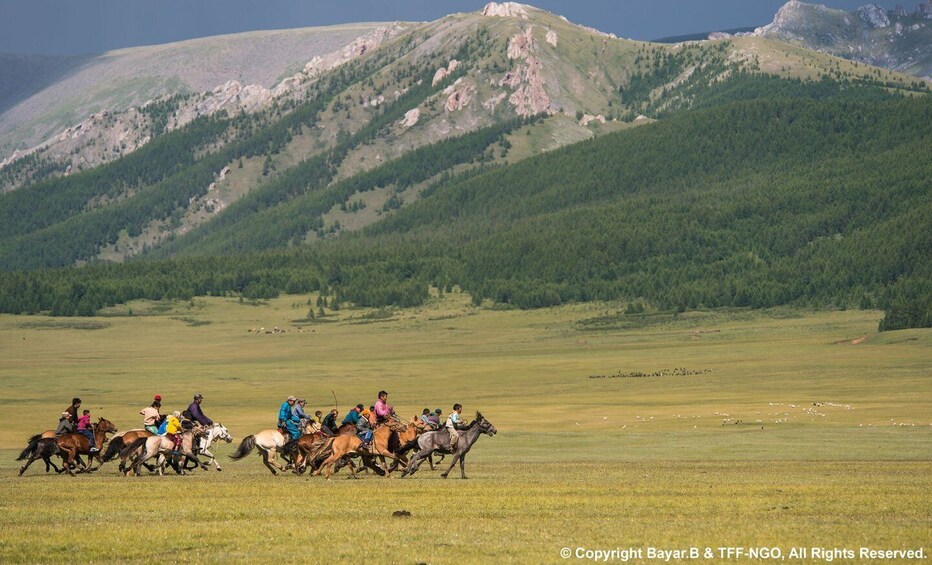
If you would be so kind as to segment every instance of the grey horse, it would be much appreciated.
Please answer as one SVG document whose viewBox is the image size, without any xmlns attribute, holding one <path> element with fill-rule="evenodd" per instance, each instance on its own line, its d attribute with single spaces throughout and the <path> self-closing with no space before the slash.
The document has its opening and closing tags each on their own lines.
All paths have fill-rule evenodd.
<svg viewBox="0 0 932 565">
<path fill-rule="evenodd" d="M 454 451 L 449 449 L 449 432 L 445 429 L 437 431 L 424 433 L 417 438 L 417 446 L 419 450 L 414 456 L 406 469 L 403 473 L 402 477 L 414 474 L 422 462 L 435 452 L 446 454 L 452 453 L 453 457 L 450 467 L 441 476 L 445 479 L 458 461 L 460 465 L 462 479 L 466 479 L 464 464 L 465 457 L 481 434 L 494 435 L 498 432 L 493 424 L 483 417 L 481 413 L 477 412 L 475 420 L 460 434 Z"/>
</svg>

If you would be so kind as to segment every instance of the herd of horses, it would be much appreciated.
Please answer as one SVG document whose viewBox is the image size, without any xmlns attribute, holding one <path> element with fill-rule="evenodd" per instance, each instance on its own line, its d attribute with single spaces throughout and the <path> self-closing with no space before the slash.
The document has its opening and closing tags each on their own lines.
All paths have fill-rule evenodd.
<svg viewBox="0 0 932 565">
<path fill-rule="evenodd" d="M 441 476 L 445 479 L 456 464 L 460 464 L 461 478 L 466 479 L 464 458 L 481 435 L 493 436 L 498 430 L 478 412 L 474 420 L 460 431 L 456 443 L 451 446 L 449 432 L 445 429 L 433 430 L 416 416 L 407 422 L 394 418 L 376 427 L 368 447 L 364 446 L 351 424 L 343 425 L 333 434 L 327 434 L 308 425 L 299 439 L 293 440 L 279 429 L 268 429 L 244 438 L 230 458 L 239 461 L 256 449 L 272 475 L 290 470 L 299 475 L 309 471 L 319 476 L 325 469 L 327 479 L 345 465 L 354 478 L 359 467 L 390 478 L 399 468 L 403 468 L 402 476 L 413 475 L 425 459 L 434 470 L 433 454 L 452 455 L 451 465 Z M 216 422 L 211 426 L 196 426 L 181 433 L 181 445 L 177 449 L 169 437 L 154 435 L 143 429 L 135 429 L 120 433 L 110 420 L 101 417 L 92 427 L 94 443 L 82 434 L 70 433 L 57 436 L 50 430 L 32 436 L 17 460 L 25 461 L 19 472 L 21 477 L 33 462 L 41 460 L 46 464 L 46 472 L 69 473 L 96 471 L 107 462 L 119 459 L 119 471 L 127 475 L 140 475 L 140 466 L 162 475 L 168 465 L 180 475 L 198 467 L 207 470 L 212 463 L 218 472 L 223 470 L 210 449 L 214 441 L 232 442 L 233 438 L 225 426 Z M 61 469 L 52 461 L 57 455 L 61 460 Z"/>
</svg>

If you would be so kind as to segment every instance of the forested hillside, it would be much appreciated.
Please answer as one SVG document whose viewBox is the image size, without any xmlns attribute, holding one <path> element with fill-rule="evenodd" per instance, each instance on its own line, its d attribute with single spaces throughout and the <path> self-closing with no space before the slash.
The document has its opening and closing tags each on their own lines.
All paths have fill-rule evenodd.
<svg viewBox="0 0 932 565">
<path fill-rule="evenodd" d="M 432 183 L 415 203 L 360 232 L 283 251 L 93 265 L 81 268 L 0 274 L 0 310 L 10 312 L 50 311 L 57 314 L 88 314 L 105 305 L 137 298 L 186 298 L 196 295 L 236 293 L 255 298 L 322 289 L 336 301 L 372 306 L 417 304 L 426 299 L 428 284 L 447 289 L 458 284 L 480 302 L 487 299 L 520 307 L 541 307 L 572 301 L 619 299 L 666 309 L 730 306 L 764 307 L 783 304 L 894 309 L 890 324 L 929 325 L 932 290 L 932 162 L 922 157 L 932 137 L 932 99 L 877 96 L 799 96 L 739 100 L 679 114 L 659 123 L 594 139 L 510 166 L 476 169 Z M 388 167 L 371 173 L 396 182 L 399 171 Z M 501 132 L 491 130 L 486 141 L 463 143 L 463 150 L 495 140 Z M 338 183 L 329 189 L 340 195 L 351 191 Z M 305 217 L 297 209 L 279 219 Z"/>
</svg>

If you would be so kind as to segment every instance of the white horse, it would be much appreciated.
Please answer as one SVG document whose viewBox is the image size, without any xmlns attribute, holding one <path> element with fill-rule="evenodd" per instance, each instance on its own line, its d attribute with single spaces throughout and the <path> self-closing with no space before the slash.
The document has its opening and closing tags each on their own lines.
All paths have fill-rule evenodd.
<svg viewBox="0 0 932 565">
<path fill-rule="evenodd" d="M 254 435 L 245 436 L 237 450 L 229 457 L 234 460 L 239 460 L 251 453 L 254 448 L 258 448 L 266 466 L 275 476 L 277 473 L 276 469 L 283 472 L 287 471 L 292 466 L 289 461 L 287 466 L 280 465 L 276 460 L 276 456 L 291 439 L 288 435 L 283 434 L 277 429 L 266 429 Z M 305 425 L 303 433 L 313 433 L 312 425 Z"/>
<path fill-rule="evenodd" d="M 209 463 L 213 463 L 217 471 L 222 471 L 221 466 L 212 452 L 209 450 L 213 441 L 218 440 L 222 440 L 230 443 L 234 440 L 226 427 L 219 423 L 215 423 L 211 426 L 205 427 L 204 435 L 198 436 L 195 448 L 197 454 L 206 456 L 208 459 L 201 463 L 201 468 L 207 470 Z"/>
<path fill-rule="evenodd" d="M 193 447 L 197 431 L 189 430 L 180 434 L 182 439 L 180 452 L 175 451 L 173 441 L 167 436 L 156 435 L 145 438 L 139 438 L 121 452 L 121 456 L 135 454 L 135 459 L 126 471 L 126 475 L 134 474 L 139 475 L 138 467 L 155 456 L 158 475 L 164 475 L 164 467 L 167 461 L 165 456 L 169 455 L 174 460 L 176 468 L 180 474 L 185 474 L 184 466 L 180 462 L 183 456 L 200 466 L 200 461 L 193 451 Z"/>
</svg>

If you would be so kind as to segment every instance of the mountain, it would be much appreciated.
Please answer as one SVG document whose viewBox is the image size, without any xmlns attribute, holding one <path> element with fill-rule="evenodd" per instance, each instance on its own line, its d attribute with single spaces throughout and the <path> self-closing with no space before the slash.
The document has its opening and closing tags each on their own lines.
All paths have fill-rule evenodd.
<svg viewBox="0 0 932 565">
<path fill-rule="evenodd" d="M 867 4 L 852 12 L 828 8 L 822 5 L 791 0 L 778 11 L 772 23 L 756 29 L 754 35 L 783 41 L 865 64 L 891 69 L 932 80 L 932 3 L 919 4 L 915 11 L 909 12 L 901 6 L 887 12 L 875 4 Z"/>
<path fill-rule="evenodd" d="M 168 44 L 124 49 L 82 57 L 43 57 L 0 54 L 0 162 L 16 150 L 31 147 L 101 111 L 118 112 L 166 95 L 208 91 L 231 80 L 246 84 L 272 86 L 284 77 L 297 71 L 315 56 L 334 51 L 376 28 L 379 24 L 355 24 L 342 26 L 242 33 L 198 39 Z"/>
<path fill-rule="evenodd" d="M 313 57 L 270 86 L 226 82 L 205 93 L 177 94 L 119 111 L 101 113 L 59 139 L 0 169 L 0 183 L 14 189 L 0 195 L 0 309 L 78 314 L 130 299 L 236 292 L 252 297 L 325 288 L 358 305 L 415 304 L 424 299 L 427 285 L 459 284 L 478 297 L 526 307 L 593 298 L 639 298 L 664 306 L 781 304 L 790 302 L 886 305 L 924 285 L 923 244 L 903 226 L 924 225 L 929 173 L 921 154 L 928 141 L 928 85 L 913 77 L 856 63 L 760 36 L 667 45 L 621 40 L 527 5 L 490 3 L 482 12 L 455 14 L 433 22 L 379 26 L 330 53 Z M 859 277 L 842 277 L 844 261 L 860 264 Z M 725 289 L 711 290 L 717 275 L 734 273 Z M 807 285 L 801 276 L 826 279 L 826 287 Z M 102 149 L 113 156 L 89 162 Z"/>
</svg>

